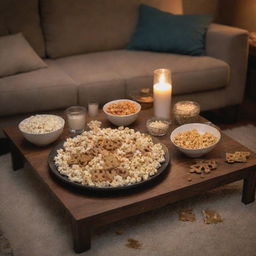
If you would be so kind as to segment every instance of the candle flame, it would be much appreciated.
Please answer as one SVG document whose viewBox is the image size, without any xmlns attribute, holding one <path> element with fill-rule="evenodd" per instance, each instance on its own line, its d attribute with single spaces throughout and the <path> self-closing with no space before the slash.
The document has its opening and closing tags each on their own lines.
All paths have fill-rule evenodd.
<svg viewBox="0 0 256 256">
<path fill-rule="evenodd" d="M 159 78 L 159 83 L 165 83 L 166 81 L 166 76 L 163 74 L 161 74 Z"/>
</svg>

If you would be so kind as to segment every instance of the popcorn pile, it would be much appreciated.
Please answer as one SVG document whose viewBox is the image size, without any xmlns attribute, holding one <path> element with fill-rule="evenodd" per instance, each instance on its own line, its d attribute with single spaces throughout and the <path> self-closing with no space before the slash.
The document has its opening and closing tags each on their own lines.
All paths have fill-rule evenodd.
<svg viewBox="0 0 256 256">
<path fill-rule="evenodd" d="M 37 115 L 31 116 L 28 118 L 22 121 L 19 126 L 20 130 L 27 133 L 38 134 L 42 134 L 51 132 L 55 131 L 59 129 L 63 126 L 63 120 L 59 117 L 54 115 L 50 115 L 45 114 L 41 115 Z"/>
<path fill-rule="evenodd" d="M 158 169 L 165 160 L 164 155 L 165 154 L 161 144 L 154 144 L 151 137 L 129 128 L 120 127 L 117 129 L 106 128 L 100 129 L 98 121 L 92 121 L 87 125 L 92 129 L 72 138 L 68 138 L 64 144 L 63 149 L 59 149 L 54 160 L 58 170 L 62 174 L 68 177 L 71 181 L 91 186 L 104 187 L 113 187 L 129 185 L 145 180 L 157 173 Z"/>
</svg>

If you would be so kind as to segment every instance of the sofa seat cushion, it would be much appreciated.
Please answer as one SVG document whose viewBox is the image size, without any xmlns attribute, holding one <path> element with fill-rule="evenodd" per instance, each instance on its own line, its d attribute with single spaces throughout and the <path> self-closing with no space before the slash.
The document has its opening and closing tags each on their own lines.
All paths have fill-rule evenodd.
<svg viewBox="0 0 256 256">
<path fill-rule="evenodd" d="M 127 94 L 131 90 L 140 87 L 150 87 L 153 83 L 153 70 L 160 68 L 166 68 L 170 69 L 172 73 L 173 89 L 173 94 L 176 95 L 209 90 L 220 88 L 227 86 L 229 79 L 229 65 L 223 61 L 213 58 L 205 56 L 200 56 L 200 57 L 180 55 L 176 54 L 158 53 L 142 51 L 134 51 L 124 50 L 119 52 L 116 68 L 119 75 L 126 79 L 127 89 Z"/>
<path fill-rule="evenodd" d="M 6 77 L 0 79 L 0 115 L 3 116 L 21 113 L 43 111 L 67 107 L 71 105 L 77 104 L 77 84 L 66 74 L 54 64 L 54 61 L 46 61 L 48 68 L 38 70 Z"/>
<path fill-rule="evenodd" d="M 152 87 L 153 83 L 153 70 L 160 68 L 168 68 L 172 70 L 173 88 L 173 93 L 177 95 L 210 90 L 224 87 L 228 84 L 229 78 L 229 65 L 223 61 L 213 58 L 204 56 L 196 57 L 173 54 L 148 52 L 144 51 L 117 50 L 115 51 L 110 51 L 97 53 L 93 53 L 70 57 L 62 58 L 55 61 L 65 72 L 71 76 L 73 80 L 80 84 L 79 89 L 79 100 L 82 96 L 81 93 L 87 93 L 87 97 L 96 97 L 92 94 L 104 95 L 105 99 L 117 97 L 122 97 L 124 82 L 126 90 L 126 96 L 129 96 L 129 92 L 135 88 Z M 106 94 L 101 92 L 96 91 L 102 89 L 106 89 Z M 107 93 L 109 88 L 112 93 Z"/>
<path fill-rule="evenodd" d="M 116 61 L 118 60 L 119 54 L 120 51 L 108 51 L 104 52 L 92 53 L 68 57 L 62 58 L 55 60 L 55 61 L 63 71 L 67 73 L 75 82 L 79 84 L 79 104 L 85 105 L 90 101 L 96 101 L 102 104 L 106 102 L 117 98 L 121 98 L 125 97 L 125 81 L 118 73 L 117 65 Z"/>
</svg>

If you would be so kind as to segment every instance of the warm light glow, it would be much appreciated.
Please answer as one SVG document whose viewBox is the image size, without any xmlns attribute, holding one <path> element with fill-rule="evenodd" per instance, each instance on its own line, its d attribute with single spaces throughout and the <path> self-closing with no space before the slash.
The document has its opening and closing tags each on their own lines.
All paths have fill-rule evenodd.
<svg viewBox="0 0 256 256">
<path fill-rule="evenodd" d="M 166 81 L 166 76 L 163 74 L 161 74 L 159 78 L 159 83 L 167 82 Z"/>
<path fill-rule="evenodd" d="M 171 90 L 172 86 L 168 83 L 164 82 L 161 81 L 161 78 L 159 83 L 154 85 L 154 89 L 158 90 L 159 91 L 167 91 Z"/>
<path fill-rule="evenodd" d="M 154 96 L 154 113 L 156 117 L 162 117 L 160 118 L 170 119 L 171 99 L 172 92 L 171 77 L 170 70 L 166 69 L 158 69 L 154 71 L 154 91 L 153 89 Z"/>
</svg>

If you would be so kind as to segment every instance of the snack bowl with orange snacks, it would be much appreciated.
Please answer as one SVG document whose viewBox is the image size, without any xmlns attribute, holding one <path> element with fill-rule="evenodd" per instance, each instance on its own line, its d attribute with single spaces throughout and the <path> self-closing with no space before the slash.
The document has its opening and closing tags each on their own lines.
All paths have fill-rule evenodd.
<svg viewBox="0 0 256 256">
<path fill-rule="evenodd" d="M 141 109 L 141 105 L 138 103 L 134 101 L 127 99 L 121 99 L 117 100 L 114 100 L 107 103 L 103 106 L 103 110 L 108 120 L 113 124 L 117 126 L 127 126 L 133 123 L 137 118 Z"/>
<path fill-rule="evenodd" d="M 218 129 L 210 125 L 202 123 L 192 123 L 186 124 L 180 126 L 172 131 L 170 138 L 175 147 L 180 151 L 189 157 L 194 158 L 200 157 L 208 153 L 213 150 L 220 140 L 221 139 L 221 135 Z"/>
</svg>

